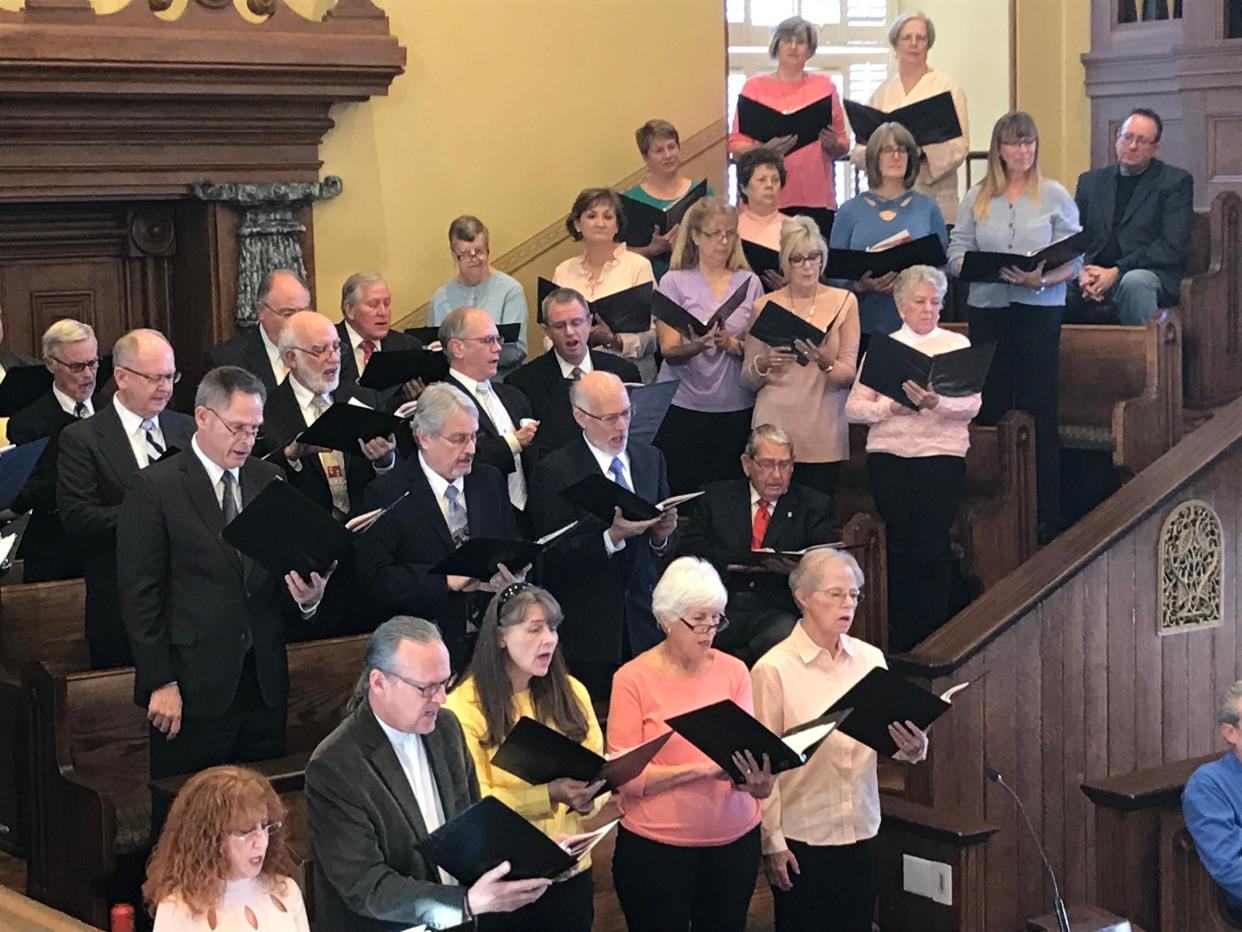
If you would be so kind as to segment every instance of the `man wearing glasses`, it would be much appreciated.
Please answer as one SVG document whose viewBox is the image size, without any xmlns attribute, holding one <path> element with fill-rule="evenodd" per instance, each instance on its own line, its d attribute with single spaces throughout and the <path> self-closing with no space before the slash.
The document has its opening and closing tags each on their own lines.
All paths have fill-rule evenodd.
<svg viewBox="0 0 1242 932">
<path fill-rule="evenodd" d="M 86 631 L 93 667 L 129 666 L 133 662 L 118 608 L 116 531 L 125 492 L 134 475 L 162 457 L 187 448 L 194 430 L 191 417 L 165 409 L 179 376 L 172 347 L 159 331 L 140 329 L 124 334 L 113 346 L 113 364 L 117 391 L 110 403 L 99 405 L 94 415 L 66 426 L 59 438 L 57 499 L 63 527 L 85 556 L 86 606 Z"/>
<path fill-rule="evenodd" d="M 653 504 L 670 496 L 664 455 L 654 446 L 628 439 L 631 411 L 628 393 L 621 380 L 609 372 L 593 371 L 583 376 L 570 388 L 570 398 L 581 434 L 576 440 L 546 457 L 535 470 L 531 485 L 531 500 L 535 534 L 545 535 L 576 520 L 578 526 L 550 547 L 545 556 L 545 580 L 562 605 L 567 623 L 562 627 L 562 642 L 572 673 L 586 685 L 593 701 L 607 701 L 613 674 L 620 665 L 663 639 L 651 609 L 651 595 L 657 578 L 656 557 L 666 551 L 677 524 L 676 508 L 666 509 L 657 519 L 628 521 L 618 508 L 610 525 L 571 504 L 558 493 L 591 474 L 601 474 Z"/>
<path fill-rule="evenodd" d="M 207 350 L 204 359 L 206 370 L 226 365 L 244 368 L 259 377 L 268 391 L 274 390 L 287 374 L 287 368 L 282 361 L 278 347 L 278 342 L 286 322 L 293 314 L 311 307 L 310 291 L 297 273 L 286 269 L 270 271 L 262 280 L 255 307 L 259 325 Z"/>
<path fill-rule="evenodd" d="M 9 443 L 23 444 L 46 437 L 51 439 L 12 507 L 16 513 L 33 512 L 21 544 L 21 555 L 24 561 L 23 580 L 29 582 L 76 578 L 84 574 L 83 554 L 76 544 L 70 544 L 60 520 L 56 499 L 58 437 L 64 428 L 77 420 L 91 416 L 105 400 L 94 395 L 99 362 L 96 337 L 91 326 L 69 319 L 62 319 L 52 324 L 42 337 L 42 359 L 52 375 L 52 387 L 47 393 L 10 418 L 7 430 Z"/>
<path fill-rule="evenodd" d="M 478 784 L 460 725 L 451 711 L 441 708 L 454 679 L 448 651 L 435 625 L 418 617 L 396 616 L 381 624 L 371 636 L 361 677 L 346 718 L 315 750 L 306 768 L 305 788 L 313 863 L 316 923 L 320 928 L 370 932 L 415 927 L 446 929 L 464 925 L 481 914 L 512 911 L 538 899 L 551 882 L 544 879 L 505 881 L 509 863 L 501 863 L 468 887 L 455 883 L 435 867 L 421 852 L 422 839 L 480 799 Z"/>
<path fill-rule="evenodd" d="M 187 449 L 140 472 L 131 482 L 122 505 L 125 517 L 117 525 L 119 595 L 122 616 L 134 656 L 136 702 L 146 708 L 150 727 L 150 770 L 153 778 L 197 771 L 214 765 L 284 756 L 288 676 L 284 632 L 285 617 L 309 619 L 322 599 L 326 579 L 313 572 L 308 580 L 293 571 L 280 578 L 247 561 L 219 535 L 268 483 L 282 478 L 281 468 L 249 455 L 263 423 L 264 388 L 256 376 L 238 367 L 221 367 L 206 373 L 196 392 L 193 436 Z"/>
<path fill-rule="evenodd" d="M 763 423 L 752 430 L 740 462 L 747 478 L 710 484 L 695 504 L 678 546 L 680 554 L 698 556 L 714 564 L 729 588 L 727 612 L 732 624 L 716 638 L 715 645 L 750 665 L 791 633 L 799 613 L 786 583 L 797 556 L 783 556 L 832 541 L 831 500 L 816 489 L 791 483 L 795 456 L 791 439 L 778 427 Z"/>
<path fill-rule="evenodd" d="M 1164 123 L 1155 111 L 1136 107 L 1121 126 L 1115 144 L 1117 164 L 1084 172 L 1079 178 L 1075 195 L 1083 228 L 1090 238 L 1076 296 L 1070 288 L 1068 321 L 1141 325 L 1161 307 L 1176 305 L 1186 267 L 1193 216 L 1193 181 L 1190 173 L 1156 159 Z"/>
</svg>

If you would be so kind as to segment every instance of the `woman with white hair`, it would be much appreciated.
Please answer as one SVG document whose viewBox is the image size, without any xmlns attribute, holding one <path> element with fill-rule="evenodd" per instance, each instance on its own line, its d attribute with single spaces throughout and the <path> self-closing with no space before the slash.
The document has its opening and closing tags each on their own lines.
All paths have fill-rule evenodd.
<svg viewBox="0 0 1242 932">
<path fill-rule="evenodd" d="M 759 863 L 758 801 L 771 791 L 774 779 L 766 756 L 761 765 L 746 754 L 735 759 L 747 782 L 736 787 L 720 768 L 680 735 L 673 735 L 639 776 L 618 789 L 622 818 L 613 859 L 614 884 L 630 932 L 645 930 L 715 932 L 744 929 Z M 713 648 L 714 635 L 728 624 L 724 611 L 728 595 L 714 568 L 704 560 L 685 556 L 672 562 L 652 592 L 652 608 L 666 639 L 622 666 L 614 675 L 606 741 L 611 752 L 628 749 L 668 732 L 666 719 L 726 699 L 753 713 L 750 680 L 744 663 Z"/>
<path fill-rule="evenodd" d="M 840 732 L 830 735 L 805 766 L 783 773 L 762 805 L 762 847 L 765 873 L 773 889 L 776 932 L 871 932 L 876 897 L 880 812 L 876 752 Z M 817 717 L 874 668 L 887 666 L 880 649 L 848 635 L 862 595 L 864 576 L 855 558 L 843 551 L 824 549 L 806 553 L 790 576 L 789 585 L 802 615 L 790 636 L 760 658 L 752 670 L 756 717 L 778 735 Z M 927 756 L 927 735 L 911 722 L 890 724 L 888 731 L 899 749 L 893 759 L 914 764 Z"/>
<path fill-rule="evenodd" d="M 775 27 L 769 47 L 769 56 L 777 62 L 776 72 L 750 76 L 743 87 L 740 95 L 783 113 L 796 111 L 824 99 L 830 100 L 831 123 L 820 131 L 818 140 L 798 148 L 796 136 L 788 135 L 762 140 L 742 134 L 736 114 L 728 141 L 729 153 L 735 158 L 755 145 L 765 145 L 783 157 L 788 176 L 781 190 L 780 207 L 793 214 L 793 208 L 835 209 L 836 203 L 832 165 L 833 160 L 845 156 L 849 151 L 846 123 L 839 95 L 827 73 L 807 73 L 806 65 L 817 49 L 817 33 L 813 24 L 797 15 L 784 20 Z"/>
<path fill-rule="evenodd" d="M 871 107 L 888 112 L 947 92 L 951 94 L 962 133 L 956 138 L 922 147 L 914 190 L 935 199 L 946 224 L 954 224 L 958 203 L 958 169 L 967 157 L 969 146 L 966 96 L 955 80 L 928 65 L 928 52 L 935 42 L 936 32 L 931 19 L 921 11 L 905 12 L 895 18 L 888 30 L 888 40 L 896 56 L 898 72 L 875 91 L 868 102 Z M 851 155 L 852 162 L 859 168 L 864 168 L 864 145 L 856 145 Z"/>
<path fill-rule="evenodd" d="M 867 440 L 868 466 L 875 504 L 886 525 L 888 578 L 890 649 L 898 653 L 910 649 L 940 626 L 949 616 L 953 561 L 949 534 L 965 489 L 965 456 L 969 447 L 969 422 L 980 410 L 981 394 L 947 398 L 908 380 L 902 388 L 913 408 L 879 394 L 859 381 L 852 387 L 845 410 L 849 421 L 871 425 Z M 891 337 L 930 356 L 968 347 L 967 337 L 937 327 L 947 283 L 943 272 L 921 264 L 902 271 L 896 279 L 894 294 L 903 325 Z"/>
<path fill-rule="evenodd" d="M 742 384 L 756 393 L 752 425 L 773 424 L 784 430 L 793 441 L 796 459 L 793 478 L 798 484 L 810 486 L 830 497 L 834 494 L 841 464 L 849 455 L 848 427 L 844 414 L 845 398 L 854 379 L 859 337 L 858 300 L 850 291 L 821 283 L 820 278 L 826 264 L 828 248 L 814 221 L 805 217 L 792 217 L 781 226 L 780 270 L 788 285 L 756 300 L 750 323 L 751 327 L 769 301 L 785 308 L 826 334 L 818 347 L 800 340 L 799 351 L 808 364 L 799 364 L 798 355 L 788 348 L 770 347 L 754 337 L 747 335 L 741 371 Z"/>
</svg>

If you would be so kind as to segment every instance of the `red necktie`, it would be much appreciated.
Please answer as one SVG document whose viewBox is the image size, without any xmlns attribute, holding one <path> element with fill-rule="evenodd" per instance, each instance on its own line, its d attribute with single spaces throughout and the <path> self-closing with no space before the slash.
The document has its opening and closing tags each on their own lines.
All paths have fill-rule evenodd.
<svg viewBox="0 0 1242 932">
<path fill-rule="evenodd" d="M 757 501 L 752 527 L 751 550 L 760 550 L 768 526 L 770 517 L 769 510 L 769 503 L 762 498 Z"/>
<path fill-rule="evenodd" d="M 363 354 L 363 363 L 364 367 L 369 364 L 369 362 L 376 348 L 374 342 L 370 340 L 363 340 L 360 344 Z"/>
</svg>

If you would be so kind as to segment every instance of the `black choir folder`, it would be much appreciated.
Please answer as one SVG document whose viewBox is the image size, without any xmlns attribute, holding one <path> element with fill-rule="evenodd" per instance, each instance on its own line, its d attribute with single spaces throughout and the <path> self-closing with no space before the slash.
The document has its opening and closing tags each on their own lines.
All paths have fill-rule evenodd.
<svg viewBox="0 0 1242 932">
<path fill-rule="evenodd" d="M 374 353 L 359 381 L 360 386 L 380 391 L 417 378 L 428 384 L 447 379 L 449 370 L 447 359 L 442 352 L 424 349 L 382 351 Z"/>
<path fill-rule="evenodd" d="M 656 226 L 663 233 L 667 233 L 672 227 L 681 222 L 690 206 L 707 195 L 708 182 L 704 179 L 693 184 L 686 194 L 665 208 L 660 208 L 621 194 L 626 220 L 626 229 L 625 240 L 628 246 L 635 247 L 650 245 Z"/>
<path fill-rule="evenodd" d="M 865 144 L 878 126 L 886 122 L 897 122 L 909 131 L 919 146 L 923 146 L 947 141 L 963 135 L 961 127 L 951 93 L 946 91 L 921 101 L 904 106 L 887 113 L 878 109 L 850 100 L 844 100 L 844 107 L 858 144 Z"/>
<path fill-rule="evenodd" d="M 294 570 L 307 580 L 311 571 L 324 573 L 331 564 L 350 551 L 354 534 L 322 508 L 287 482 L 277 480 L 268 483 L 221 532 L 223 540 L 278 577 Z"/>
<path fill-rule="evenodd" d="M 636 440 L 649 444 L 653 443 L 680 384 L 680 380 L 659 381 L 646 385 L 639 383 L 626 383 L 631 409 L 629 436 L 631 441 Z"/>
<path fill-rule="evenodd" d="M 595 753 L 562 734 L 527 716 L 522 716 L 491 760 L 493 765 L 533 785 L 543 785 L 559 778 L 567 778 L 589 783 L 603 779 L 602 793 L 615 789 L 638 776 L 673 734 L 672 730 L 609 759 Z"/>
<path fill-rule="evenodd" d="M 911 721 L 924 731 L 949 708 L 952 696 L 970 684 L 958 684 L 938 696 L 904 679 L 886 668 L 878 667 L 873 669 L 826 710 L 825 717 L 849 708 L 852 712 L 841 724 L 839 730 L 844 734 L 870 747 L 882 755 L 892 756 L 898 749 L 887 729 L 891 723 Z"/>
<path fill-rule="evenodd" d="M 498 573 L 501 563 L 512 573 L 520 573 L 524 567 L 532 566 L 547 545 L 578 525 L 575 521 L 535 541 L 482 537 L 470 538 L 433 566 L 428 573 L 440 575 L 459 575 L 482 580 L 489 580 Z"/>
<path fill-rule="evenodd" d="M 791 152 L 818 141 L 820 131 L 831 125 L 832 110 L 830 97 L 824 97 L 795 111 L 785 112 L 774 109 L 745 96 L 739 96 L 737 110 L 740 132 L 762 143 L 778 137 L 792 135 L 796 137 L 796 142 Z"/>
<path fill-rule="evenodd" d="M 651 313 L 659 320 L 680 333 L 689 337 L 703 336 L 715 327 L 724 323 L 745 301 L 749 292 L 749 281 L 744 281 L 713 313 L 706 321 L 701 321 L 671 298 L 657 290 L 652 293 Z"/>
<path fill-rule="evenodd" d="M 658 517 L 667 509 L 705 494 L 701 491 L 672 496 L 658 503 L 652 504 L 601 473 L 592 473 L 562 490 L 558 493 L 572 504 L 597 517 L 606 525 L 611 525 L 614 515 L 614 509 L 619 507 L 627 520 L 644 522 Z"/>
<path fill-rule="evenodd" d="M 472 885 L 485 873 L 508 860 L 511 869 L 504 879 L 510 881 L 540 878 L 556 878 L 573 868 L 617 823 L 611 822 L 593 832 L 571 837 L 558 844 L 530 822 L 492 796 L 486 796 L 422 839 L 421 846 L 424 854 L 465 886 Z"/>
<path fill-rule="evenodd" d="M 751 326 L 750 335 L 767 345 L 777 348 L 787 348 L 798 352 L 794 347 L 795 341 L 801 339 L 816 347 L 820 346 L 827 334 L 774 301 L 768 301 Z M 807 365 L 809 361 L 803 354 L 797 353 L 797 360 L 800 365 Z"/>
<path fill-rule="evenodd" d="M 614 333 L 642 333 L 651 328 L 651 306 L 654 283 L 647 282 L 589 301 L 589 312 L 603 320 Z M 542 310 L 544 298 L 559 286 L 541 276 L 537 282 L 538 299 L 537 318 L 539 323 L 544 323 Z"/>
<path fill-rule="evenodd" d="M 898 272 L 915 265 L 927 265 L 939 268 L 947 262 L 944 246 L 939 237 L 933 233 L 883 249 L 855 250 L 835 248 L 830 249 L 824 278 L 858 280 L 868 273 L 877 277 L 893 272 Z"/>
<path fill-rule="evenodd" d="M 861 383 L 889 398 L 911 408 L 917 408 L 901 388 L 908 379 L 945 397 L 962 397 L 981 391 L 991 364 L 996 346 L 994 342 L 973 345 L 935 356 L 928 355 L 887 335 L 875 334 L 871 339 L 860 377 Z"/>
<path fill-rule="evenodd" d="M 360 454 L 359 441 L 369 441 L 377 437 L 386 437 L 395 433 L 402 420 L 394 415 L 357 404 L 335 402 L 314 423 L 294 438 L 302 444 L 317 446 L 352 454 Z"/>
<path fill-rule="evenodd" d="M 752 271 L 763 281 L 764 274 L 770 270 L 780 275 L 779 258 L 779 251 L 770 248 L 755 242 L 743 239 L 741 242 L 744 255 Z M 764 282 L 765 290 L 770 290 Z"/>
<path fill-rule="evenodd" d="M 768 756 L 773 774 L 799 767 L 806 763 L 825 738 L 851 715 L 847 708 L 819 717 L 811 727 L 803 726 L 781 737 L 772 732 L 729 698 L 666 720 L 666 724 L 692 744 L 723 769 L 736 784 L 746 781 L 732 759 L 733 753 L 748 751 L 761 766 L 763 754 Z"/>
<path fill-rule="evenodd" d="M 433 343 L 439 342 L 439 334 L 440 326 L 407 327 L 404 332 L 408 335 L 415 337 L 425 348 Z M 510 343 L 516 341 L 520 334 L 520 323 L 515 323 L 498 324 L 497 331 L 503 343 Z M 370 362 L 366 368 L 370 370 Z M 371 357 L 373 362 L 375 357 Z"/>
<path fill-rule="evenodd" d="M 1084 252 L 1090 241 L 1086 231 L 1080 231 L 1040 249 L 1021 254 L 978 251 L 969 251 L 964 254 L 962 266 L 958 276 L 961 280 L 971 282 L 1001 282 L 1000 271 L 1008 267 L 1014 267 L 1027 272 L 1032 271 L 1043 261 L 1046 270 L 1050 271 L 1076 258 Z"/>
</svg>

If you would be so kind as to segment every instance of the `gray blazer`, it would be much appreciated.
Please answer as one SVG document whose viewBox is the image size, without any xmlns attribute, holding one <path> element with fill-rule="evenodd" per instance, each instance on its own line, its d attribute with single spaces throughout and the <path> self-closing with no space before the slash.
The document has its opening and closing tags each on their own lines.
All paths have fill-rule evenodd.
<svg viewBox="0 0 1242 932">
<path fill-rule="evenodd" d="M 305 785 L 314 868 L 315 918 L 317 928 L 355 932 L 394 932 L 424 923 L 431 929 L 447 929 L 463 923 L 466 887 L 441 884 L 435 866 L 423 856 L 418 844 L 429 832 L 393 747 L 366 703 L 354 711 L 317 747 L 306 768 Z M 441 708 L 435 730 L 423 738 L 447 821 L 479 799 L 478 781 L 458 721 L 449 710 Z"/>
</svg>

